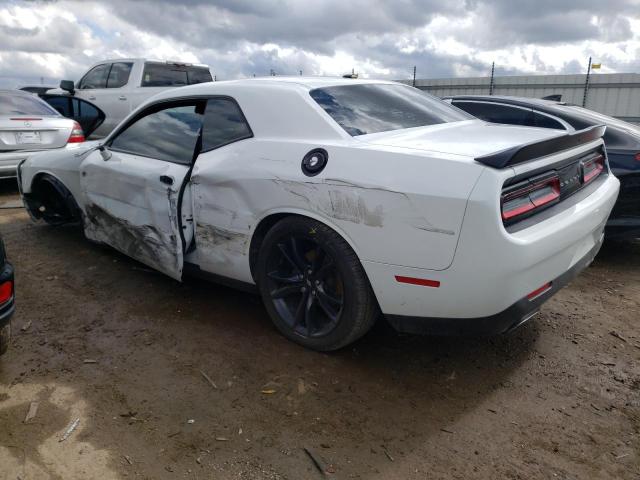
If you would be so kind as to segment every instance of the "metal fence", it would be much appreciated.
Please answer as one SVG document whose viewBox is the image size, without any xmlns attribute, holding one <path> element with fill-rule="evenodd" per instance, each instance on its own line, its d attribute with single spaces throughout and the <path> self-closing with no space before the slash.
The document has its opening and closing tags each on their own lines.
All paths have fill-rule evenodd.
<svg viewBox="0 0 640 480">
<path fill-rule="evenodd" d="M 591 73 L 586 101 L 587 108 L 634 123 L 640 123 L 640 74 L 635 73 L 621 74 L 607 74 Z M 539 98 L 556 94 L 562 95 L 562 101 L 582 105 L 585 88 L 585 74 L 579 75 L 550 75 L 494 77 L 493 94 Z M 469 78 L 417 79 L 415 81 L 417 87 L 437 96 L 462 95 L 488 95 L 490 91 L 490 77 L 471 77 Z M 414 80 L 403 80 L 403 83 L 412 84 Z"/>
</svg>

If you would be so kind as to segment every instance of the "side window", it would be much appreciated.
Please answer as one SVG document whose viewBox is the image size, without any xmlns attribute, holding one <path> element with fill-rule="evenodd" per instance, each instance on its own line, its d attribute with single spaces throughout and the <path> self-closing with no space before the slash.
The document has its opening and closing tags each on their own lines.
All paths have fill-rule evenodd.
<svg viewBox="0 0 640 480">
<path fill-rule="evenodd" d="M 110 146 L 112 150 L 180 164 L 191 164 L 199 133 L 202 123 L 202 102 L 192 102 L 165 106 L 161 109 L 155 108 L 120 132 L 112 141 Z"/>
<path fill-rule="evenodd" d="M 229 99 L 209 99 L 207 103 L 204 116 L 204 120 L 202 144 L 202 150 L 207 151 L 230 143 L 239 140 L 251 137 L 252 133 L 250 128 L 239 107 L 235 102 Z"/>
<path fill-rule="evenodd" d="M 107 78 L 111 64 L 102 64 L 104 65 L 99 65 L 90 70 L 82 79 L 79 84 L 78 89 L 95 89 L 106 88 Z"/>
<path fill-rule="evenodd" d="M 535 126 L 535 122 L 532 110 L 497 104 L 476 102 L 458 102 L 454 101 L 454 105 L 479 118 L 489 122 L 507 124 L 527 126 Z"/>
<path fill-rule="evenodd" d="M 109 73 L 106 85 L 107 88 L 119 88 L 125 86 L 128 82 L 129 77 L 133 63 L 118 62 L 113 64 Z"/>
<path fill-rule="evenodd" d="M 541 114 L 537 112 L 534 112 L 535 126 L 543 128 L 566 130 L 564 126 L 560 122 L 553 118 L 547 115 Z"/>
<path fill-rule="evenodd" d="M 186 70 L 169 64 L 155 63 L 145 63 L 141 87 L 148 87 L 182 86 L 188 85 L 188 79 Z"/>
</svg>

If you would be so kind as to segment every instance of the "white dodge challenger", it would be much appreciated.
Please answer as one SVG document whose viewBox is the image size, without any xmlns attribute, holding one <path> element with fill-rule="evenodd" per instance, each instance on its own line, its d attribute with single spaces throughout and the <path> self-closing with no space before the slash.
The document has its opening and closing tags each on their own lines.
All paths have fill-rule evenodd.
<svg viewBox="0 0 640 480">
<path fill-rule="evenodd" d="M 393 326 L 402 332 L 444 334 L 494 334 L 506 332 L 528 320 L 549 298 L 592 261 L 602 242 L 604 225 L 616 199 L 620 182 L 610 174 L 600 126 L 574 133 L 485 123 L 413 87 L 392 82 L 344 79 L 277 77 L 201 84 L 163 92 L 134 111 L 106 139 L 31 156 L 19 166 L 19 182 L 24 201 L 32 216 L 52 224 L 80 221 L 87 238 L 108 245 L 178 280 L 190 273 L 258 290 L 276 327 L 289 338 L 309 348 L 333 351 L 366 334 L 381 311 Z"/>
</svg>

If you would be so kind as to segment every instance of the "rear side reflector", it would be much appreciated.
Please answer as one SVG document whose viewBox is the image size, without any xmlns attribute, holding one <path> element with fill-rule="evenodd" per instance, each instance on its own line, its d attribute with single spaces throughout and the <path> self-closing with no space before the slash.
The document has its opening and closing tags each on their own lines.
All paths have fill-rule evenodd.
<svg viewBox="0 0 640 480">
<path fill-rule="evenodd" d="M 559 201 L 560 197 L 560 180 L 557 174 L 552 173 L 523 182 L 517 184 L 504 190 L 501 199 L 501 212 L 502 218 L 505 223 L 511 223 L 525 216 L 528 216 L 539 209 L 545 208 Z"/>
<path fill-rule="evenodd" d="M 68 143 L 80 143 L 85 141 L 84 133 L 79 123 L 78 122 L 74 122 L 73 128 L 70 136 L 68 140 Z"/>
<path fill-rule="evenodd" d="M 5 281 L 4 283 L 0 284 L 0 304 L 2 304 L 8 301 L 12 298 L 13 292 L 13 282 L 11 281 Z"/>
<path fill-rule="evenodd" d="M 552 288 L 552 282 L 548 282 L 530 293 L 527 295 L 527 299 L 531 301 L 535 299 Z"/>
<path fill-rule="evenodd" d="M 440 281 L 418 278 L 404 276 L 400 276 L 396 275 L 395 278 L 397 282 L 428 287 L 438 288 L 440 285 Z"/>
</svg>

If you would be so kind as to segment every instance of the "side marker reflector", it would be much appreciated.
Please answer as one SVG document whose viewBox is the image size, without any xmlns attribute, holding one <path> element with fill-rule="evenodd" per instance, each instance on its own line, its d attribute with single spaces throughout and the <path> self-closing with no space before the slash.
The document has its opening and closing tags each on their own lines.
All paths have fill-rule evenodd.
<svg viewBox="0 0 640 480">
<path fill-rule="evenodd" d="M 548 282 L 537 289 L 533 291 L 527 295 L 528 300 L 533 300 L 541 295 L 551 289 L 552 283 L 553 282 Z"/>
<path fill-rule="evenodd" d="M 440 281 L 403 276 L 396 275 L 395 278 L 397 282 L 428 287 L 438 288 L 440 285 Z"/>
</svg>

